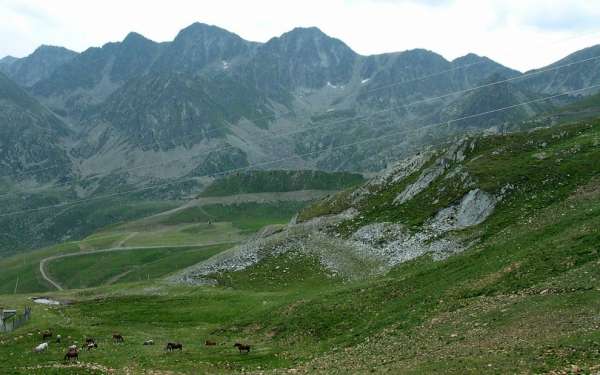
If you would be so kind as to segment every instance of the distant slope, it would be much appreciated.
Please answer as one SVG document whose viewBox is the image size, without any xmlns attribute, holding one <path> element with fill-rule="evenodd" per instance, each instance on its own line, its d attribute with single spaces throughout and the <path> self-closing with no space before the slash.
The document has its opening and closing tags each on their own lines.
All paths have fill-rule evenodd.
<svg viewBox="0 0 600 375">
<path fill-rule="evenodd" d="M 106 98 L 126 81 L 147 71 L 160 52 L 161 45 L 134 33 L 130 33 L 122 42 L 114 43 L 108 43 L 99 48 L 90 48 L 60 66 L 46 79 L 39 81 L 31 89 L 32 93 L 38 97 L 50 107 L 62 115 L 77 118 L 91 106 L 103 102 Z"/>
<path fill-rule="evenodd" d="M 200 195 L 201 197 L 222 196 L 251 193 L 280 192 L 286 192 L 302 190 L 339 190 L 357 185 L 364 181 L 363 177 L 359 174 L 355 174 L 346 172 L 328 172 L 307 170 L 289 171 L 271 170 L 273 171 L 265 171 L 251 170 L 253 171 L 242 172 L 230 175 L 216 180 L 203 191 Z"/>
<path fill-rule="evenodd" d="M 130 80 L 108 97 L 106 101 L 95 109 L 93 113 L 84 118 L 93 125 L 85 125 L 89 129 L 98 123 L 110 125 L 109 132 L 117 132 L 132 144 L 144 149 L 153 148 L 168 150 L 178 146 L 190 147 L 203 141 L 222 137 L 229 132 L 227 124 L 235 123 L 245 116 L 252 118 L 264 117 L 268 112 L 265 97 L 252 88 L 244 85 L 225 75 L 216 76 L 211 79 L 178 73 L 152 73 L 145 76 Z"/>
<path fill-rule="evenodd" d="M 527 91 L 510 82 L 501 83 L 469 92 L 453 101 L 440 111 L 436 120 L 441 122 L 450 121 L 454 127 L 459 128 L 487 129 L 504 125 L 512 125 L 542 113 L 553 111 L 554 105 L 552 101 L 543 101 L 544 96 Z M 494 75 L 483 81 L 478 85 L 488 85 L 506 80 L 506 76 Z M 482 113 L 489 113 L 481 116 Z M 529 103 L 524 105 L 521 103 Z"/>
<path fill-rule="evenodd" d="M 48 46 L 42 45 L 28 56 L 20 59 L 10 58 L 3 59 L 0 63 L 0 71 L 4 73 L 22 87 L 31 87 L 36 83 L 49 77 L 58 68 L 62 65 L 72 60 L 78 54 L 63 47 Z"/>
<path fill-rule="evenodd" d="M 549 94 L 581 89 L 592 85 L 596 85 L 600 83 L 600 45 L 596 45 L 576 52 L 546 67 L 526 73 L 534 75 L 524 80 L 520 83 L 530 91 Z M 598 92 L 600 89 L 596 89 L 585 93 L 588 95 L 594 92 Z M 534 74 L 534 73 L 550 69 L 551 71 Z M 565 66 L 561 68 L 557 67 Z"/>
<path fill-rule="evenodd" d="M 557 108 L 556 109 L 540 115 L 526 122 L 530 127 L 541 126 L 551 126 L 562 123 L 581 121 L 585 119 L 591 120 L 600 117 L 600 94 L 596 94 L 589 96 L 581 96 L 577 98 L 571 98 L 571 103 Z"/>
<path fill-rule="evenodd" d="M 10 65 L 18 60 L 20 60 L 19 59 L 12 56 L 6 56 L 1 59 L 0 60 L 0 71 L 6 74 L 6 71 Z"/>
<path fill-rule="evenodd" d="M 71 173 L 71 161 L 67 154 L 67 149 L 60 141 L 70 136 L 70 129 L 57 117 L 0 72 L 0 174 L 9 176 L 30 171 L 51 167 L 55 169 L 31 177 L 42 179 L 52 177 L 64 176 Z"/>
<path fill-rule="evenodd" d="M 397 106 L 399 102 L 413 101 L 427 97 L 433 97 L 475 86 L 495 75 L 500 75 L 506 77 L 520 76 L 519 72 L 503 66 L 487 58 L 471 54 L 462 57 L 450 62 L 440 55 L 434 52 L 422 49 L 416 49 L 408 51 L 370 56 L 365 58 L 361 70 L 362 84 L 358 96 L 358 101 L 381 107 L 392 105 Z"/>
</svg>

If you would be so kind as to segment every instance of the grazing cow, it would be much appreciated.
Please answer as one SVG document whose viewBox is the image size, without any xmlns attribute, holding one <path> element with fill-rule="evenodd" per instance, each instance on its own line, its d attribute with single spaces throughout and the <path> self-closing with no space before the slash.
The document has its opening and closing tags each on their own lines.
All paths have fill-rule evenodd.
<svg viewBox="0 0 600 375">
<path fill-rule="evenodd" d="M 40 353 L 45 351 L 47 350 L 49 345 L 48 344 L 47 342 L 44 342 L 35 347 L 34 350 L 36 353 Z"/>
<path fill-rule="evenodd" d="M 98 348 L 98 346 L 95 342 L 91 342 L 86 345 L 87 352 L 88 351 L 89 351 L 93 349 Z"/>
<path fill-rule="evenodd" d="M 237 347 L 240 353 L 245 352 L 248 354 L 250 351 L 250 345 L 240 344 L 242 343 L 237 343 L 233 345 L 235 346 L 233 347 Z"/>
<path fill-rule="evenodd" d="M 144 341 L 143 345 L 147 346 L 150 345 L 154 345 L 154 341 L 151 339 L 149 340 Z"/>
<path fill-rule="evenodd" d="M 42 333 L 42 340 L 45 341 L 45 340 L 50 338 L 54 335 L 53 334 L 51 330 L 47 330 L 43 332 Z"/>
<path fill-rule="evenodd" d="M 77 346 L 78 345 L 75 344 L 71 345 L 68 347 L 69 351 L 76 350 L 77 350 Z"/>
<path fill-rule="evenodd" d="M 119 333 L 114 333 L 112 337 L 114 342 L 117 343 L 123 343 L 124 341 L 124 340 L 123 336 Z"/>
<path fill-rule="evenodd" d="M 74 349 L 69 348 L 69 351 L 65 354 L 64 359 L 65 361 L 69 361 L 73 360 L 77 361 L 78 359 L 78 351 L 76 348 Z"/>
<path fill-rule="evenodd" d="M 62 338 L 60 334 L 57 334 L 56 337 L 56 343 L 61 343 L 61 338 Z"/>
<path fill-rule="evenodd" d="M 218 344 L 214 341 L 208 340 L 205 341 L 205 346 L 215 346 Z"/>
<path fill-rule="evenodd" d="M 91 343 L 95 343 L 95 339 L 93 338 L 86 338 L 85 343 L 87 345 L 89 345 Z"/>
<path fill-rule="evenodd" d="M 175 343 L 169 342 L 166 347 L 166 351 L 167 349 L 170 353 L 171 352 L 174 350 L 179 349 L 181 352 L 183 347 L 181 343 Z"/>
</svg>

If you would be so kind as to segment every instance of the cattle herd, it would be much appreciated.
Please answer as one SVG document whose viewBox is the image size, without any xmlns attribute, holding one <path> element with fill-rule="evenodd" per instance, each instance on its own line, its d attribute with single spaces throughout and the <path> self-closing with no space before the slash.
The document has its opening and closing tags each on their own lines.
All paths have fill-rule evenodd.
<svg viewBox="0 0 600 375">
<path fill-rule="evenodd" d="M 98 348 L 98 345 L 95 339 L 91 337 L 87 337 L 84 343 L 80 348 L 76 342 L 69 346 L 68 350 L 64 356 L 64 361 L 78 361 L 80 350 L 90 351 Z M 39 353 L 46 351 L 49 347 L 49 343 L 53 336 L 53 333 L 50 329 L 39 333 L 43 342 L 34 348 L 34 352 Z M 168 342 L 166 345 L 165 350 L 169 352 L 177 351 L 183 351 L 183 344 L 179 342 Z M 238 349 L 240 354 L 244 353 L 248 354 L 250 351 L 251 345 L 236 343 L 232 346 Z M 112 338 L 113 344 L 121 344 L 125 341 L 123 336 L 119 333 L 113 333 Z M 210 340 L 206 340 L 204 344 L 206 346 L 216 346 L 218 342 Z M 154 341 L 150 339 L 143 342 L 143 346 L 154 345 Z M 62 338 L 60 334 L 55 336 L 55 343 L 60 343 Z"/>
</svg>

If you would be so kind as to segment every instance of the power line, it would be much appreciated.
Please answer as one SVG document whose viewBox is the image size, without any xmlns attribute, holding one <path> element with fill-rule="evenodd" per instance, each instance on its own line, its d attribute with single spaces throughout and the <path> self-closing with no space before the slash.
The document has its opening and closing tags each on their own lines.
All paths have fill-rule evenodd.
<svg viewBox="0 0 600 375">
<path fill-rule="evenodd" d="M 449 72 L 467 68 L 488 62 L 484 60 L 469 64 L 462 65 L 457 67 L 441 71 L 410 80 L 405 80 L 367 90 L 367 93 L 372 92 L 391 87 L 420 81 Z M 44 171 L 64 166 L 63 164 L 56 164 L 41 169 L 13 174 L 0 175 L 0 178 L 5 177 L 17 177 L 26 175 L 37 174 Z M 246 120 L 254 123 L 260 120 L 271 118 L 274 120 L 296 113 L 293 110 L 275 115 L 269 115 Z M 598 32 L 589 32 L 591 33 L 582 34 L 572 37 L 562 39 L 558 41 L 554 41 L 547 44 L 550 45 L 559 44 L 563 42 L 588 36 L 598 34 Z M 218 128 L 214 128 L 207 131 L 205 134 L 210 134 L 222 129 Z M 190 138 L 186 135 L 184 136 L 170 139 L 170 141 L 178 139 Z M 156 140 L 155 142 L 139 145 L 137 146 L 147 146 L 156 144 Z M 513 78 L 517 79 L 522 78 L 527 73 Z M 537 73 L 541 71 L 535 71 L 532 73 Z M 3 193 L 0 197 L 7 195 Z M 417 102 L 405 105 L 412 105 Z M 433 100 L 437 98 L 432 98 L 428 100 Z M 453 93 L 449 93 L 445 95 L 450 95 Z M 148 165 L 149 168 L 154 165 Z M 571 63 L 564 66 L 572 65 Z"/>
<path fill-rule="evenodd" d="M 426 129 L 445 125 L 449 125 L 466 119 L 470 119 L 538 102 L 545 101 L 572 94 L 600 87 L 600 83 L 583 88 L 532 100 L 527 101 L 512 105 L 458 118 L 451 120 L 427 125 L 417 129 L 412 129 L 389 133 L 380 136 L 368 138 L 363 140 L 306 153 L 294 155 L 290 157 L 264 162 L 255 163 L 244 167 L 234 168 L 220 172 L 196 177 L 205 177 L 211 175 L 218 175 L 248 170 L 253 167 L 268 165 L 312 155 L 362 144 L 381 138 L 412 132 L 417 132 Z M 57 208 L 81 204 L 86 202 L 104 199 L 159 188 L 181 182 L 194 180 L 192 177 L 180 180 L 174 180 L 168 182 L 130 190 L 108 194 L 101 196 L 89 198 L 31 209 L 22 210 L 1 214 L 0 217 L 12 216 L 23 213 L 31 213 L 53 208 Z"/>
<path fill-rule="evenodd" d="M 408 108 L 414 105 L 447 98 L 456 95 L 469 93 L 483 88 L 487 88 L 521 79 L 527 79 L 533 76 L 588 62 L 600 59 L 599 55 L 581 60 L 556 66 L 546 69 L 539 70 L 517 76 L 504 79 L 473 87 L 444 94 L 439 96 L 421 99 L 413 102 L 401 104 L 367 114 L 319 125 L 307 127 L 288 132 L 284 132 L 277 134 L 267 134 L 268 137 L 284 137 L 301 133 L 314 129 L 332 126 L 352 121 L 368 119 L 376 115 L 392 111 L 401 108 Z M 165 161 L 123 169 L 112 170 L 100 173 L 95 175 L 96 177 L 109 175 L 118 172 L 122 173 L 139 169 L 143 169 L 165 165 L 181 160 L 187 160 L 186 156 Z M 235 148 L 234 146 L 227 146 L 204 151 L 200 154 L 207 154 L 214 152 Z M 38 188 L 33 190 L 3 193 L 0 198 L 17 193 L 41 191 L 46 188 Z M 53 187 L 60 187 L 74 184 L 69 182 L 67 183 L 53 185 Z"/>
</svg>

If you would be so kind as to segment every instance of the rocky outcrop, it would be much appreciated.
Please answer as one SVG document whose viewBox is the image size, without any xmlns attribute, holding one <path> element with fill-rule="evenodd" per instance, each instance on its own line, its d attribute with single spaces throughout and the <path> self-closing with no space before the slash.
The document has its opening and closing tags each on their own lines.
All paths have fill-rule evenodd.
<svg viewBox="0 0 600 375">
<path fill-rule="evenodd" d="M 418 155 L 397 164 L 380 176 L 363 185 L 352 193 L 351 207 L 338 214 L 321 216 L 299 223 L 293 219 L 287 226 L 267 227 L 251 240 L 231 250 L 190 268 L 173 277 L 172 281 L 191 283 L 212 283 L 211 278 L 218 273 L 242 270 L 269 257 L 294 253 L 315 257 L 330 274 L 349 279 L 356 279 L 384 273 L 399 264 L 429 254 L 435 261 L 468 249 L 474 239 L 464 239 L 454 231 L 481 224 L 492 214 L 497 203 L 500 199 L 474 186 L 475 182 L 460 163 L 465 159 L 468 148 L 474 148 L 473 143 L 461 141 L 448 149 L 427 168 L 422 171 L 417 181 L 407 187 L 393 202 L 407 202 L 445 174 L 447 179 L 457 179 L 466 188 L 473 187 L 458 203 L 442 209 L 418 228 L 408 227 L 400 223 L 382 222 L 369 223 L 356 229 L 349 235 L 342 235 L 340 224 L 348 224 L 365 218 L 361 213 L 369 197 L 379 194 L 422 169 L 434 154 Z"/>
<path fill-rule="evenodd" d="M 428 224 L 431 229 L 437 232 L 446 232 L 452 230 L 462 229 L 482 223 L 488 217 L 493 213 L 495 206 L 497 202 L 497 198 L 480 189 L 475 189 L 470 191 L 464 196 L 459 204 L 448 207 L 439 211 L 433 219 Z"/>
<path fill-rule="evenodd" d="M 453 162 L 459 162 L 464 161 L 468 148 L 473 149 L 474 147 L 474 143 L 469 143 L 467 139 L 463 139 L 450 147 L 442 156 L 437 159 L 433 165 L 424 170 L 416 181 L 408 186 L 394 199 L 393 203 L 398 205 L 405 203 L 415 197 L 415 196 L 429 187 L 431 183 L 444 174 Z M 396 179 L 396 181 L 406 177 L 400 176 Z"/>
</svg>

